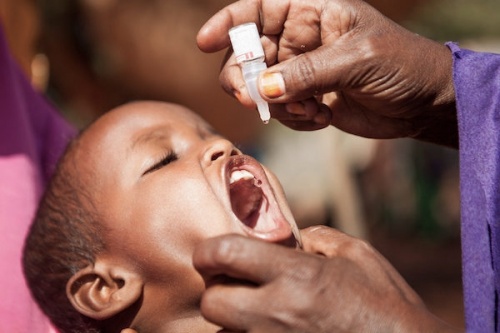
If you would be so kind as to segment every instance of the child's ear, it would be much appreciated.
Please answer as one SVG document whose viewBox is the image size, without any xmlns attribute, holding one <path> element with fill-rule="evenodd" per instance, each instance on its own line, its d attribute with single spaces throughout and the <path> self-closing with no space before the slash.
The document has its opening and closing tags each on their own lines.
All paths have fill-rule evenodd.
<svg viewBox="0 0 500 333">
<path fill-rule="evenodd" d="M 144 283 L 142 279 L 138 274 L 118 265 L 111 260 L 97 259 L 96 263 L 83 268 L 71 277 L 66 286 L 66 292 L 69 299 L 75 309 L 82 314 L 90 318 L 98 320 L 102 320 L 110 318 L 126 309 L 135 303 L 142 295 Z"/>
</svg>

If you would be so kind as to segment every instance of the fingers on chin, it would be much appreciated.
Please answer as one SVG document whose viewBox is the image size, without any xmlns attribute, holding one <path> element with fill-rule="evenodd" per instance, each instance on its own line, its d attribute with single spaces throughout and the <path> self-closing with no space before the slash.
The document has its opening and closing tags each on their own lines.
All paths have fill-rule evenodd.
<svg viewBox="0 0 500 333">
<path fill-rule="evenodd" d="M 308 101 L 295 102 L 283 104 L 271 104 L 271 110 L 272 116 L 286 126 L 292 129 L 302 131 L 311 131 L 324 128 L 330 125 L 331 117 L 330 109 L 326 106 L 314 100 L 306 100 Z"/>
</svg>

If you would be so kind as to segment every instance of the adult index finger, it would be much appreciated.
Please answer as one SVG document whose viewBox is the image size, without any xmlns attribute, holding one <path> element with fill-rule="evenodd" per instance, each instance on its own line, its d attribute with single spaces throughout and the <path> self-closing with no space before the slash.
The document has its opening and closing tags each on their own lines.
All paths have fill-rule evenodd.
<svg viewBox="0 0 500 333">
<path fill-rule="evenodd" d="M 229 46 L 230 42 L 228 31 L 233 27 L 243 23 L 254 22 L 260 28 L 260 1 L 238 1 L 227 6 L 218 12 L 207 21 L 198 32 L 197 37 L 197 43 L 200 50 L 210 53 L 219 51 Z"/>
<path fill-rule="evenodd" d="M 288 14 L 291 0 L 240 0 L 229 5 L 218 12 L 207 21 L 198 32 L 197 39 L 198 47 L 204 52 L 217 52 L 229 46 L 230 42 L 228 32 L 232 27 L 242 24 L 252 22 L 256 23 L 261 34 L 272 35 L 279 35 L 283 29 Z"/>
<path fill-rule="evenodd" d="M 297 250 L 289 248 L 279 245 L 238 235 L 225 235 L 214 238 L 205 241 L 196 248 L 193 257 L 193 262 L 194 266 L 204 278 L 206 282 L 208 282 L 219 276 L 223 275 L 257 284 L 263 284 L 274 279 L 288 267 L 295 267 L 298 254 Z"/>
</svg>

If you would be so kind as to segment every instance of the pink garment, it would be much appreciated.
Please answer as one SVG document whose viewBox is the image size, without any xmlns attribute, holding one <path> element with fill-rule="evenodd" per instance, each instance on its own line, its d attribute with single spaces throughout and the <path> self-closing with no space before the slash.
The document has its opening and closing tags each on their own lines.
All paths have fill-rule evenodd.
<svg viewBox="0 0 500 333">
<path fill-rule="evenodd" d="M 32 299 L 23 277 L 21 262 L 23 242 L 47 180 L 58 158 L 69 140 L 74 134 L 74 130 L 54 110 L 43 97 L 35 92 L 9 54 L 1 25 L 0 26 L 0 238 L 0 332 L 11 333 L 43 333 L 54 332 L 46 318 Z"/>
</svg>

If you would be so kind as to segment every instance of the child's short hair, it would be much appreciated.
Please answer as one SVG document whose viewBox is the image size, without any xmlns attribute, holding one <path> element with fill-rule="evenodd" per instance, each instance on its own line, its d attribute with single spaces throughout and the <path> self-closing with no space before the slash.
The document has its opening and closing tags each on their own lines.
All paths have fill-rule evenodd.
<svg viewBox="0 0 500 333">
<path fill-rule="evenodd" d="M 77 138 L 68 147 L 41 201 L 37 213 L 26 240 L 23 255 L 23 269 L 29 287 L 34 297 L 44 312 L 61 332 L 85 332 L 93 333 L 101 331 L 97 322 L 78 313 L 71 304 L 66 294 L 66 285 L 71 276 L 83 268 L 94 263 L 96 256 L 104 249 L 104 242 L 102 238 L 102 225 L 96 212 L 93 208 L 92 198 L 88 184 L 82 174 L 75 174 L 75 166 L 71 163 L 79 163 L 68 158 L 78 143 Z"/>
</svg>

